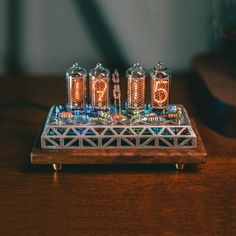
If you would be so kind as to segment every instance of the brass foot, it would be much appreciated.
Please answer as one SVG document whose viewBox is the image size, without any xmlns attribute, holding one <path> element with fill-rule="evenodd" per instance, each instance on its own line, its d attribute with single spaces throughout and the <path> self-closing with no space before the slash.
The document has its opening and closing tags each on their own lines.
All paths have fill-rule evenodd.
<svg viewBox="0 0 236 236">
<path fill-rule="evenodd" d="M 54 170 L 56 171 L 60 171 L 62 168 L 62 164 L 52 164 Z"/>
<path fill-rule="evenodd" d="M 182 164 L 176 164 L 176 169 L 179 170 L 183 170 L 184 168 L 184 164 L 180 163 Z"/>
</svg>

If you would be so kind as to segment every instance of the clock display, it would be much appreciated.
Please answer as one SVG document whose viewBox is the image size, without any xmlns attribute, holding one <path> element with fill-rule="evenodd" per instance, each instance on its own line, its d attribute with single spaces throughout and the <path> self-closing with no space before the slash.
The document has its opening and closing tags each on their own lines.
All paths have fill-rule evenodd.
<svg viewBox="0 0 236 236">
<path fill-rule="evenodd" d="M 167 107 L 169 103 L 169 92 L 168 94 L 169 88 L 169 80 L 167 79 L 159 79 L 155 80 L 151 80 L 151 105 L 153 108 L 162 109 Z"/>
</svg>

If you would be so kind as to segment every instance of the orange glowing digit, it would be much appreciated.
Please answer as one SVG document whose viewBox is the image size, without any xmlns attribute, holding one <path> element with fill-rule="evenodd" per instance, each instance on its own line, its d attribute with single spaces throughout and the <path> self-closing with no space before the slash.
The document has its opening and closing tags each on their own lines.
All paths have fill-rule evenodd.
<svg viewBox="0 0 236 236">
<path fill-rule="evenodd" d="M 93 88 L 94 92 L 98 94 L 98 101 L 101 102 L 102 102 L 104 96 L 107 89 L 107 83 L 102 79 L 100 80 L 96 80 L 93 84 Z M 97 91 L 96 86 L 97 84 L 98 82 L 99 84 L 97 87 L 99 87 L 100 89 L 98 90 Z M 102 84 L 104 85 L 101 86 L 101 84 Z M 103 87 L 103 88 L 102 90 L 101 87 Z"/>
<path fill-rule="evenodd" d="M 168 82 L 166 81 L 156 81 L 154 91 L 155 96 L 154 97 L 154 101 L 158 103 L 162 103 L 166 101 L 168 98 L 168 93 L 166 89 L 167 85 Z M 164 88 L 163 89 L 162 84 L 164 84 Z"/>
<path fill-rule="evenodd" d="M 75 98 L 77 102 L 81 100 L 81 96 L 80 85 L 80 81 L 76 81 L 75 84 Z"/>
<path fill-rule="evenodd" d="M 134 82 L 134 101 L 137 102 L 138 94 L 138 86 L 136 82 Z"/>
</svg>

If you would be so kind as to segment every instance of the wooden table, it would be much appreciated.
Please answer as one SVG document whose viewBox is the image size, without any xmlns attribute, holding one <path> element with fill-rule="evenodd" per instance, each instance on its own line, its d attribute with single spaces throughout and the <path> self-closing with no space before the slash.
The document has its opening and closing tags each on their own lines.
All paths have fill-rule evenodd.
<svg viewBox="0 0 236 236">
<path fill-rule="evenodd" d="M 20 101 L 29 101 L 50 106 L 64 101 L 64 81 L 63 77 L 47 78 L 1 78 L 0 97 L 1 104 L 8 102 L 11 106 L 7 107 L 0 104 L 0 121 L 1 126 L 0 145 L 0 235 L 126 235 L 236 235 L 236 140 L 228 138 L 218 134 L 198 121 L 193 105 L 189 102 L 189 95 L 186 81 L 191 79 L 186 74 L 172 78 L 172 101 L 176 103 L 183 103 L 196 121 L 208 154 L 208 164 L 188 167 L 182 172 L 177 172 L 173 165 L 155 166 L 65 166 L 62 172 L 53 172 L 50 166 L 35 166 L 30 164 L 30 152 L 47 112 L 29 104 L 24 107 Z"/>
</svg>

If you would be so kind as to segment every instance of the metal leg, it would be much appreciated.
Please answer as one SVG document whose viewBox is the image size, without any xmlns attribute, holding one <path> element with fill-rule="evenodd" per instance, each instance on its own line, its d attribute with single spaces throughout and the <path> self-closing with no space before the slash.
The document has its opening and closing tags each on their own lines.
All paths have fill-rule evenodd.
<svg viewBox="0 0 236 236">
<path fill-rule="evenodd" d="M 52 164 L 54 170 L 56 171 L 60 171 L 62 168 L 62 164 Z"/>
<path fill-rule="evenodd" d="M 182 164 L 177 163 L 176 165 L 176 169 L 179 170 L 183 170 L 184 168 L 184 164 L 180 163 Z"/>
</svg>

